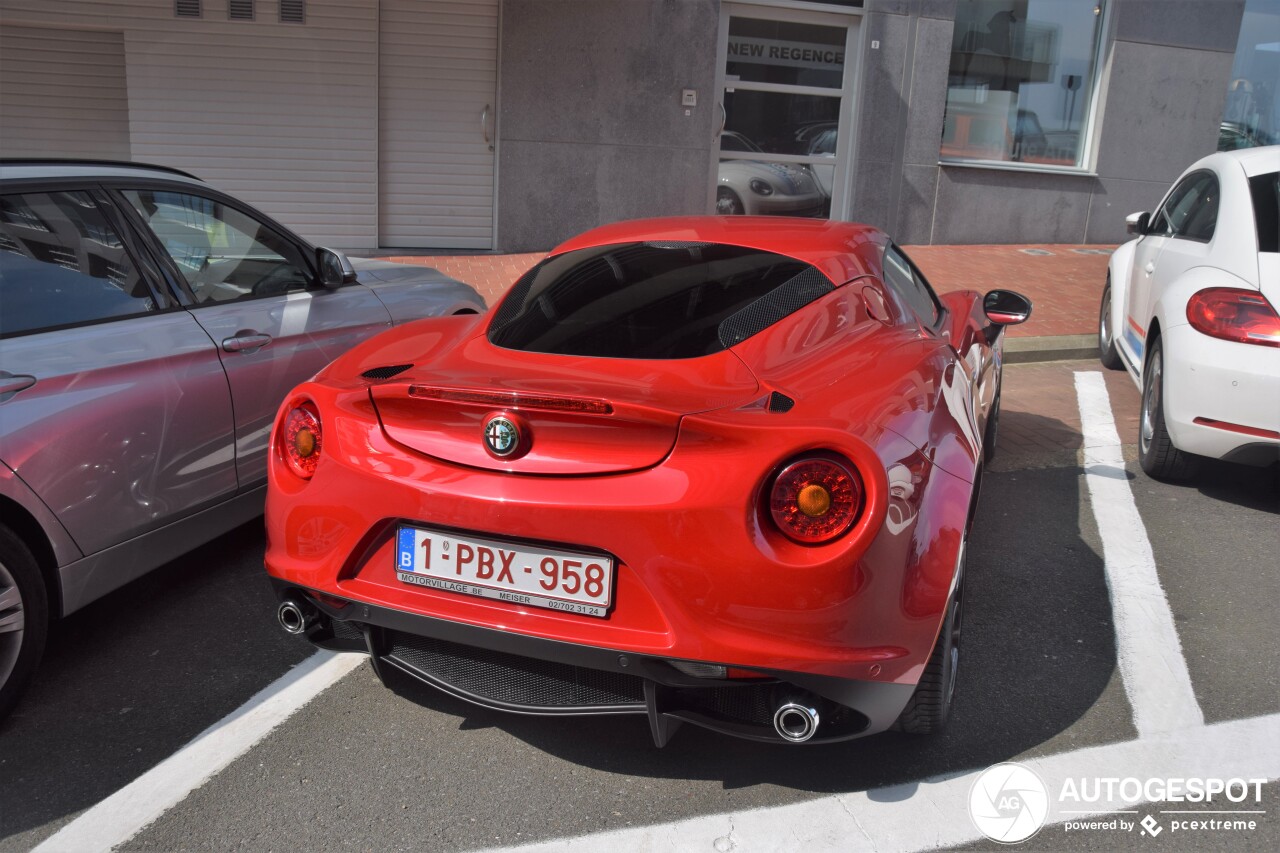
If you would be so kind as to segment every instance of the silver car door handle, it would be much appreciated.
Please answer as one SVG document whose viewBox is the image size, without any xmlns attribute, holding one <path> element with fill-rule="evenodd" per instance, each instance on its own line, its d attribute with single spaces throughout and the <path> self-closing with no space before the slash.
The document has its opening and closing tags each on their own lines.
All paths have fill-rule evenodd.
<svg viewBox="0 0 1280 853">
<path fill-rule="evenodd" d="M 0 402 L 7 400 L 10 396 L 35 384 L 37 380 L 33 375 L 14 375 L 4 371 L 0 371 Z"/>
<path fill-rule="evenodd" d="M 272 340 L 271 335 L 261 334 L 246 334 L 225 338 L 222 342 L 222 348 L 228 352 L 242 352 L 253 351 L 269 344 Z"/>
</svg>

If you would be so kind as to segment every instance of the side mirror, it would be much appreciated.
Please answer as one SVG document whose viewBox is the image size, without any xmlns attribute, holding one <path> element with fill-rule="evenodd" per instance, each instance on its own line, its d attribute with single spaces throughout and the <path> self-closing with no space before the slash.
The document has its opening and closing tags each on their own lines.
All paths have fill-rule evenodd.
<svg viewBox="0 0 1280 853">
<path fill-rule="evenodd" d="M 345 284 L 356 281 L 356 273 L 348 258 L 340 252 L 326 248 L 317 248 L 317 263 L 320 273 L 320 282 L 326 289 L 335 290 Z"/>
<path fill-rule="evenodd" d="M 1127 233 L 1139 236 L 1147 234 L 1149 229 L 1150 217 L 1150 212 L 1136 212 L 1129 214 L 1126 218 L 1126 229 Z"/>
<path fill-rule="evenodd" d="M 998 326 L 1016 325 L 1024 322 L 1029 318 L 1032 310 L 1032 304 L 1028 298 L 1014 291 L 994 290 L 986 294 L 983 301 L 984 312 L 989 320 L 994 324 Z"/>
</svg>

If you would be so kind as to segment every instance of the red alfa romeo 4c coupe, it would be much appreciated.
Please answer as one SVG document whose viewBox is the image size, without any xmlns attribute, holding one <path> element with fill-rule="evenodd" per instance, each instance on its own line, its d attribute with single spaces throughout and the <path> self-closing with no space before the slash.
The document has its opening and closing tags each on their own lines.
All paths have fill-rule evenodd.
<svg viewBox="0 0 1280 853">
<path fill-rule="evenodd" d="M 267 568 L 279 598 L 278 621 L 321 648 L 368 653 L 382 678 L 397 669 L 455 696 L 491 708 L 534 714 L 642 714 L 661 747 L 683 721 L 760 742 L 833 742 L 889 729 L 928 734 L 948 717 L 958 660 L 966 537 L 997 428 L 1004 326 L 1027 319 L 1031 303 L 1012 291 L 935 293 L 904 253 L 881 231 L 857 224 L 753 217 L 689 217 L 624 222 L 595 229 L 558 247 L 485 316 L 444 317 L 406 324 L 359 345 L 288 396 L 275 422 L 267 508 Z"/>
</svg>

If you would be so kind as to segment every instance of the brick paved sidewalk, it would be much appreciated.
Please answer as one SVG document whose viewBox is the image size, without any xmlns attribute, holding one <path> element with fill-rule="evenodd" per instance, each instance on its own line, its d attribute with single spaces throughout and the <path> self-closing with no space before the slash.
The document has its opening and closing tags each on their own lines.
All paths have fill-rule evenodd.
<svg viewBox="0 0 1280 853">
<path fill-rule="evenodd" d="M 1096 317 L 1111 247 L 1056 245 L 1019 246 L 1013 245 L 979 245 L 975 246 L 919 246 L 906 249 L 939 292 L 961 289 L 987 290 L 1001 288 L 1020 291 L 1033 300 L 1034 310 L 1029 323 L 1009 329 L 1010 337 L 1018 338 L 1087 335 L 1096 332 Z M 433 267 L 476 288 L 488 305 L 493 305 L 522 274 L 544 257 L 545 253 L 501 255 L 413 255 L 391 256 L 387 260 Z"/>
</svg>

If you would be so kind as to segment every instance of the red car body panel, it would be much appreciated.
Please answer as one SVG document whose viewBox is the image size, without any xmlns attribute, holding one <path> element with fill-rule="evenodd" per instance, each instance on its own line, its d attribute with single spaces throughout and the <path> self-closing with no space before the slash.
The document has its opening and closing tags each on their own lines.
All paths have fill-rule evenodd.
<svg viewBox="0 0 1280 853">
<path fill-rule="evenodd" d="M 971 292 L 948 294 L 941 330 L 922 329 L 878 277 L 885 235 L 862 225 L 739 217 L 666 219 L 606 226 L 569 241 L 551 254 L 616 243 L 702 241 L 753 247 L 794 257 L 823 271 L 835 288 L 720 354 L 675 361 L 578 357 L 501 349 L 485 337 L 494 316 L 444 318 L 403 325 L 357 347 L 293 393 L 281 409 L 281 418 L 301 402 L 313 403 L 323 422 L 323 453 L 312 480 L 302 480 L 284 464 L 278 440 L 269 473 L 266 568 L 279 587 L 454 623 L 626 654 L 910 687 L 919 680 L 937 638 L 976 496 L 982 431 L 999 367 L 999 350 L 987 344 L 981 296 Z M 402 521 L 489 538 L 609 555 L 617 561 L 612 606 L 602 619 L 405 584 L 395 576 L 395 533 Z M 811 451 L 836 454 L 852 462 L 861 479 L 865 504 L 849 532 L 824 545 L 802 545 L 780 532 L 766 509 L 770 480 L 787 461 Z M 538 410 L 494 403 L 422 399 L 412 388 L 544 395 L 607 403 L 609 414 Z M 478 441 L 488 415 L 515 412 L 535 437 L 527 451 L 511 459 L 497 459 Z M 361 378 L 362 372 L 390 365 L 415 365 L 384 382 Z M 768 405 L 775 391 L 794 404 L 782 413 Z"/>
</svg>

